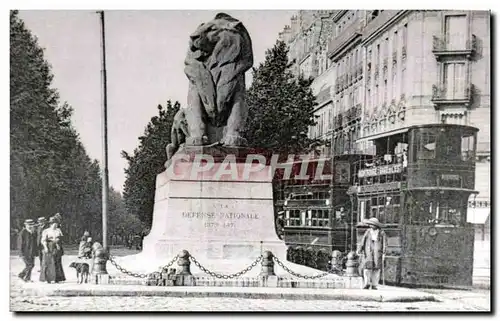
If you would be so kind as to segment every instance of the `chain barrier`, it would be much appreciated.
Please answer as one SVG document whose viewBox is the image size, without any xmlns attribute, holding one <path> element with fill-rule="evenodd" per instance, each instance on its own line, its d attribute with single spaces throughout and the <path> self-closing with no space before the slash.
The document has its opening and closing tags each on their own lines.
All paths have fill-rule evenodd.
<svg viewBox="0 0 500 321">
<path fill-rule="evenodd" d="M 109 259 L 113 266 L 121 272 L 127 275 L 138 278 L 144 278 L 148 277 L 149 273 L 146 274 L 142 273 L 137 273 L 129 271 L 126 269 L 122 267 L 116 262 L 114 257 L 110 256 Z M 161 266 L 161 270 L 163 270 L 167 269 L 178 259 L 178 255 L 176 255 L 169 263 L 162 267 Z"/>
<path fill-rule="evenodd" d="M 326 272 L 319 274 L 315 276 L 309 276 L 300 274 L 295 272 L 291 270 L 282 263 L 277 257 L 273 257 L 274 261 L 282 268 L 287 272 L 293 276 L 305 279 L 316 279 L 321 278 L 332 273 L 329 272 Z"/>
<path fill-rule="evenodd" d="M 196 259 L 196 258 L 191 255 L 190 259 L 200 270 L 209 275 L 216 278 L 223 279 L 231 279 L 236 278 L 248 272 L 254 268 L 263 258 L 262 255 L 258 257 L 255 261 L 246 268 L 239 272 L 232 274 L 226 275 L 213 272 L 209 270 L 199 263 Z"/>
</svg>

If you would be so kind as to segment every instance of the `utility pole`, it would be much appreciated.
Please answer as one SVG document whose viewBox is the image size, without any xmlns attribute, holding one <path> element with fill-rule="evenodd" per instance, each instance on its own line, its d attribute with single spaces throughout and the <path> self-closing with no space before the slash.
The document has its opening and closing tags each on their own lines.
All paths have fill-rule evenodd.
<svg viewBox="0 0 500 321">
<path fill-rule="evenodd" d="M 107 86 L 106 63 L 105 36 L 105 22 L 104 11 L 97 11 L 100 17 L 101 37 L 101 95 L 102 119 L 101 117 L 102 125 L 102 168 L 102 230 L 103 246 L 106 252 L 108 252 L 107 227 L 108 201 L 109 186 L 108 179 L 108 142 L 107 119 Z"/>
</svg>

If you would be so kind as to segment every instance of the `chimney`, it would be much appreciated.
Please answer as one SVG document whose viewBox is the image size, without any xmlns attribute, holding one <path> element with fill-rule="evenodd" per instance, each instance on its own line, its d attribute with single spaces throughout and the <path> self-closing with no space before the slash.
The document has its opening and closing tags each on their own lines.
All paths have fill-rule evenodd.
<svg viewBox="0 0 500 321">
<path fill-rule="evenodd" d="M 284 30 L 280 32 L 278 36 L 279 40 L 280 40 L 286 43 L 289 43 L 291 38 L 291 29 L 289 25 L 285 25 Z"/>
<path fill-rule="evenodd" d="M 291 33 L 292 37 L 298 33 L 299 29 L 299 22 L 297 16 L 292 16 L 291 21 Z"/>
</svg>

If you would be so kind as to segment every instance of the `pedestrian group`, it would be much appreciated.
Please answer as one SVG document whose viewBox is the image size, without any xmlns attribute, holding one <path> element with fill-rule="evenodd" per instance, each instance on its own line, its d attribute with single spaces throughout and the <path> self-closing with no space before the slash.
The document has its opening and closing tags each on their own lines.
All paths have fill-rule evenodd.
<svg viewBox="0 0 500 321">
<path fill-rule="evenodd" d="M 31 277 L 33 269 L 35 265 L 35 258 L 38 257 L 40 264 L 40 274 L 39 279 L 41 282 L 54 283 L 64 282 L 66 279 L 62 263 L 62 258 L 64 254 L 64 250 L 62 242 L 63 234 L 60 229 L 61 215 L 57 213 L 47 221 L 45 217 L 39 217 L 36 223 L 31 219 L 25 220 L 24 225 L 18 236 L 18 248 L 25 267 L 17 276 L 25 282 L 32 282 Z M 89 232 L 86 231 L 82 237 L 80 244 L 78 257 L 82 260 L 90 260 L 92 253 L 92 239 Z"/>
</svg>

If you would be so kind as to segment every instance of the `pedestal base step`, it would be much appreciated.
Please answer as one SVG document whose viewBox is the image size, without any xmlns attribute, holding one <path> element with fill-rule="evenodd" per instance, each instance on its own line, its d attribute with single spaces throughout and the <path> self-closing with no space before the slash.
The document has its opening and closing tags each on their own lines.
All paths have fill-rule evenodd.
<svg viewBox="0 0 500 321">
<path fill-rule="evenodd" d="M 305 280 L 297 278 L 277 277 L 242 277 L 234 279 L 221 279 L 213 277 L 193 276 L 193 282 L 192 286 L 199 287 L 264 287 L 287 288 L 305 288 L 328 289 L 362 289 L 362 277 L 341 277 L 330 279 Z M 111 277 L 109 284 L 122 285 L 138 285 L 165 286 L 169 285 L 165 281 L 159 278 L 156 283 L 152 280 L 127 277 Z"/>
</svg>

